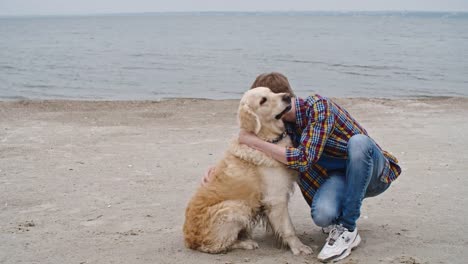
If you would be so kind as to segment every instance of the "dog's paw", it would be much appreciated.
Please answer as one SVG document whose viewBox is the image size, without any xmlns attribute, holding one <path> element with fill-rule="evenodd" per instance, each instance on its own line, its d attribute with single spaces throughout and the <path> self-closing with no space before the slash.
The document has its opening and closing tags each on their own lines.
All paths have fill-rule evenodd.
<svg viewBox="0 0 468 264">
<path fill-rule="evenodd" d="M 291 250 L 294 255 L 301 255 L 299 254 L 305 255 L 309 255 L 313 253 L 313 250 L 309 247 L 303 244 L 296 247 L 291 247 Z"/>
<path fill-rule="evenodd" d="M 260 248 L 259 247 L 258 243 L 252 240 L 247 240 L 242 244 L 244 244 L 244 248 L 247 249 L 251 250 L 256 249 Z"/>
<path fill-rule="evenodd" d="M 253 240 L 249 239 L 248 240 L 244 240 L 238 241 L 232 246 L 232 248 L 236 248 L 240 249 L 251 250 L 258 249 L 259 247 L 258 243 Z"/>
</svg>

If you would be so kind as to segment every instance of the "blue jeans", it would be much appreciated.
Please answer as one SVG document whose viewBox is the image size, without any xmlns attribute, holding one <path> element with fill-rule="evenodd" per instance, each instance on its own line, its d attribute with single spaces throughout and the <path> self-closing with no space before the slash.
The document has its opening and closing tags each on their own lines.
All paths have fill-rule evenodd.
<svg viewBox="0 0 468 264">
<path fill-rule="evenodd" d="M 375 196 L 385 191 L 390 185 L 390 183 L 385 183 L 380 180 L 385 164 L 385 158 L 381 151 L 370 137 L 363 135 L 353 135 L 348 142 L 348 158 L 344 162 L 327 160 L 326 163 L 335 170 L 329 171 L 329 178 L 320 187 L 314 197 L 311 209 L 312 218 L 316 225 L 324 227 L 334 224 L 341 224 L 346 228 L 351 231 L 355 230 L 357 220 L 360 216 L 360 210 L 363 198 Z"/>
</svg>

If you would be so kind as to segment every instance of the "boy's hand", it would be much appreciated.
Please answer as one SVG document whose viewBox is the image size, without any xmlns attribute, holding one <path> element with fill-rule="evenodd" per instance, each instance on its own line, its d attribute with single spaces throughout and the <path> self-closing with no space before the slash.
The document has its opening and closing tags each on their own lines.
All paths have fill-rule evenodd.
<svg viewBox="0 0 468 264">
<path fill-rule="evenodd" d="M 216 167 L 212 166 L 206 172 L 201 181 L 201 185 L 204 186 L 210 182 L 213 178 L 215 174 L 215 168 Z"/>
</svg>

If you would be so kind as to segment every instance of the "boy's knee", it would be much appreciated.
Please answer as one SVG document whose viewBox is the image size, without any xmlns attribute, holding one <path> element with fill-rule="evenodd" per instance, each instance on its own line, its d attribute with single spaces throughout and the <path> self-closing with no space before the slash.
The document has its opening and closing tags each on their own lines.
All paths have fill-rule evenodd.
<svg viewBox="0 0 468 264">
<path fill-rule="evenodd" d="M 331 207 L 332 206 L 317 206 L 317 207 L 313 209 L 311 213 L 312 217 L 313 220 L 316 225 L 322 227 L 326 227 L 334 223 L 334 222 L 338 216 L 337 213 L 336 209 Z"/>
<path fill-rule="evenodd" d="M 357 134 L 350 137 L 350 138 L 348 142 L 348 146 L 353 146 L 358 145 L 360 146 L 364 145 L 368 145 L 371 141 L 371 140 L 367 135 L 361 134 Z"/>
<path fill-rule="evenodd" d="M 368 136 L 361 134 L 356 134 L 349 139 L 348 144 L 348 152 L 351 156 L 356 155 L 364 154 L 369 152 L 370 149 L 372 149 L 372 141 Z"/>
</svg>

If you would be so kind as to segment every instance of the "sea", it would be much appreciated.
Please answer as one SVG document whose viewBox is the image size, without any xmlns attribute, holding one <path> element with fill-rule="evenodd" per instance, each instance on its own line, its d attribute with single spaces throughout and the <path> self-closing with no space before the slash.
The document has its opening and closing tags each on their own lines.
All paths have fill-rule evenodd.
<svg viewBox="0 0 468 264">
<path fill-rule="evenodd" d="M 160 100 L 170 98 L 238 99 L 251 85 L 258 74 L 275 71 L 286 75 L 297 95 L 304 96 L 315 93 L 330 97 L 401 98 L 425 97 L 468 96 L 468 13 L 440 12 L 197 12 L 179 13 L 168 13 L 62 16 L 32 16 L 0 17 L 0 100 L 48 99 L 83 100 Z"/>
</svg>

